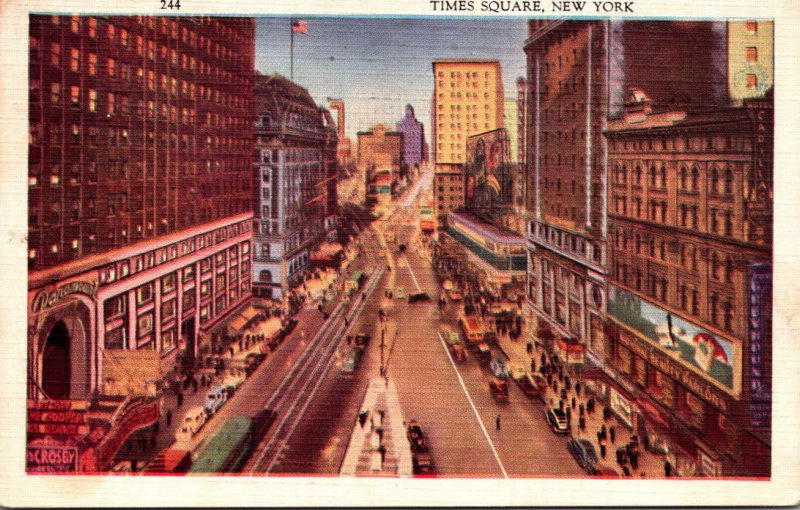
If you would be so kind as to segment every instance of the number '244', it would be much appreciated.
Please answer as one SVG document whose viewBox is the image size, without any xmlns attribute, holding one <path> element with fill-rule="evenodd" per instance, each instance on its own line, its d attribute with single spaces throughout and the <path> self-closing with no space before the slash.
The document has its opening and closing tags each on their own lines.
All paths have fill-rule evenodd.
<svg viewBox="0 0 800 510">
<path fill-rule="evenodd" d="M 161 9 L 163 10 L 167 9 L 172 10 L 180 10 L 180 0 L 160 0 L 161 2 Z"/>
</svg>

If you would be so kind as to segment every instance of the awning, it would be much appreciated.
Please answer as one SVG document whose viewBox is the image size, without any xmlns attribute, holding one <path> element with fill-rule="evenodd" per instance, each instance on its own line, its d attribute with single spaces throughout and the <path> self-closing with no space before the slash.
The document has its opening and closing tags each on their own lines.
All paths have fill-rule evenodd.
<svg viewBox="0 0 800 510">
<path fill-rule="evenodd" d="M 671 426 L 671 420 L 666 416 L 653 404 L 647 400 L 643 399 L 639 399 L 636 403 L 639 408 L 648 420 L 656 423 L 660 426 L 669 429 Z"/>
<path fill-rule="evenodd" d="M 228 325 L 228 329 L 235 331 L 239 331 L 245 327 L 249 323 L 252 318 L 256 316 L 259 312 L 256 308 L 250 305 L 240 312 L 237 317 L 232 320 Z"/>
<path fill-rule="evenodd" d="M 338 243 L 327 242 L 323 242 L 316 251 L 311 254 L 311 260 L 315 260 L 319 261 L 324 260 L 330 260 L 343 250 L 342 245 Z"/>
</svg>

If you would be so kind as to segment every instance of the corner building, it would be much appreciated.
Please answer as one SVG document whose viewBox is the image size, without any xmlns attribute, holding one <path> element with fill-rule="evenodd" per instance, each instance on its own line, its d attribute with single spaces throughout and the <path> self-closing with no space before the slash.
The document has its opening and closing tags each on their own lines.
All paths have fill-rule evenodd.
<svg viewBox="0 0 800 510">
<path fill-rule="evenodd" d="M 254 20 L 247 18 L 30 16 L 29 115 L 29 228 L 28 399 L 85 399 L 104 392 L 104 351 L 156 350 L 163 374 L 209 350 L 210 331 L 250 296 L 250 236 L 252 212 L 252 74 L 254 62 Z"/>
<path fill-rule="evenodd" d="M 256 121 L 255 204 L 253 241 L 255 249 L 253 264 L 253 295 L 280 300 L 294 287 L 303 281 L 304 275 L 309 266 L 311 254 L 323 241 L 335 239 L 337 206 L 336 201 L 336 127 L 328 111 L 316 105 L 307 90 L 279 75 L 266 76 L 256 75 L 254 101 L 258 117 Z"/>
<path fill-rule="evenodd" d="M 620 411 L 630 419 L 646 423 L 647 435 L 665 440 L 687 476 L 768 476 L 770 472 L 771 414 L 771 306 L 773 178 L 772 165 L 772 96 L 744 101 L 744 106 L 691 114 L 681 111 L 654 112 L 644 91 L 634 90 L 629 97 L 625 117 L 609 122 L 608 131 L 612 204 L 609 209 L 610 264 L 608 313 L 610 341 L 606 355 L 614 370 L 629 381 L 634 401 L 630 412 Z"/>
</svg>

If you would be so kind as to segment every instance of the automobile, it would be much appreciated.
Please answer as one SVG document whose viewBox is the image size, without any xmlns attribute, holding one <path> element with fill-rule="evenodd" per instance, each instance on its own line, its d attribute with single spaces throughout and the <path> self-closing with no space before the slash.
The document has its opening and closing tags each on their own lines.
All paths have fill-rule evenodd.
<svg viewBox="0 0 800 510">
<path fill-rule="evenodd" d="M 290 334 L 295 328 L 298 324 L 299 323 L 298 319 L 294 318 L 289 318 L 291 319 L 288 319 L 282 330 L 283 332 L 283 338 L 284 338 Z"/>
<path fill-rule="evenodd" d="M 396 299 L 405 299 L 406 295 L 405 294 L 404 289 L 399 287 L 400 288 L 396 288 L 394 294 Z"/>
<path fill-rule="evenodd" d="M 491 353 L 491 349 L 489 347 L 486 343 L 480 343 L 477 347 L 477 352 L 478 360 L 480 363 L 485 365 L 490 363 L 492 357 Z"/>
<path fill-rule="evenodd" d="M 514 378 L 521 391 L 529 398 L 534 398 L 538 397 L 544 401 L 544 397 L 546 389 L 546 382 L 537 374 L 526 374 L 519 378 Z M 545 387 L 541 386 L 540 382 L 545 382 Z"/>
<path fill-rule="evenodd" d="M 204 406 L 206 413 L 210 416 L 215 414 L 223 405 L 227 400 L 227 393 L 222 385 L 216 385 L 208 394 Z"/>
<path fill-rule="evenodd" d="M 412 419 L 407 426 L 407 436 L 410 446 L 412 457 L 412 465 L 414 474 L 433 474 L 433 461 L 423 432 L 417 421 Z"/>
<path fill-rule="evenodd" d="M 594 476 L 610 478 L 613 477 L 621 477 L 620 473 L 614 469 L 606 466 L 598 466 L 593 474 Z"/>
<path fill-rule="evenodd" d="M 561 434 L 568 434 L 570 430 L 567 420 L 566 413 L 557 407 L 545 409 L 545 416 L 547 421 L 554 433 Z"/>
<path fill-rule="evenodd" d="M 451 300 L 456 302 L 461 301 L 462 297 L 462 295 L 458 290 L 454 289 L 449 292 L 449 296 Z"/>
<path fill-rule="evenodd" d="M 467 354 L 465 349 L 459 342 L 450 346 L 453 357 L 456 361 L 465 361 L 467 358 Z"/>
<path fill-rule="evenodd" d="M 489 390 L 492 397 L 497 401 L 504 402 L 508 401 L 509 396 L 509 392 L 508 387 L 506 381 L 498 378 L 493 378 L 489 383 Z"/>
<path fill-rule="evenodd" d="M 401 253 L 405 252 L 407 248 L 406 244 L 402 244 L 402 243 L 398 245 L 398 252 Z"/>
<path fill-rule="evenodd" d="M 509 375 L 512 379 L 517 380 L 524 377 L 529 373 L 527 367 L 524 362 L 518 361 L 509 361 L 507 364 Z"/>
<path fill-rule="evenodd" d="M 358 355 L 354 349 L 350 349 L 343 354 L 340 363 L 340 372 L 344 374 L 353 374 L 357 368 L 358 360 Z"/>
<path fill-rule="evenodd" d="M 577 439 L 571 436 L 567 443 L 567 448 L 580 466 L 591 475 L 597 474 L 597 469 L 598 459 L 594 447 L 590 441 L 586 439 Z"/>
<path fill-rule="evenodd" d="M 490 363 L 490 368 L 495 377 L 500 379 L 504 379 L 508 378 L 509 374 L 508 368 L 504 360 L 498 357 L 493 357 Z"/>
<path fill-rule="evenodd" d="M 181 442 L 189 440 L 194 436 L 207 421 L 208 416 L 205 410 L 202 406 L 196 406 L 191 408 L 185 413 L 184 417 L 175 433 L 175 437 L 176 441 Z"/>
<path fill-rule="evenodd" d="M 430 296 L 426 293 L 416 293 L 410 295 L 408 301 L 410 303 L 424 302 L 428 302 L 432 300 L 431 299 Z"/>
<path fill-rule="evenodd" d="M 442 332 L 445 339 L 448 345 L 454 345 L 460 343 L 460 338 L 459 333 L 448 329 L 443 329 Z"/>
<path fill-rule="evenodd" d="M 245 371 L 246 375 L 252 374 L 257 368 L 266 359 L 267 355 L 264 353 L 251 353 L 246 356 L 245 361 Z"/>
<path fill-rule="evenodd" d="M 454 289 L 454 285 L 452 281 L 450 280 L 444 280 L 442 286 L 443 290 L 448 291 L 450 291 Z"/>
</svg>

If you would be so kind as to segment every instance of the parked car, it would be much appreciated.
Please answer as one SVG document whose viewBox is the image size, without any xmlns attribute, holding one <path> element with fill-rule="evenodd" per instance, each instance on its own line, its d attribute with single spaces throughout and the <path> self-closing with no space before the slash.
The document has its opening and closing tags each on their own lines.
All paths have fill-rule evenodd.
<svg viewBox="0 0 800 510">
<path fill-rule="evenodd" d="M 588 439 L 577 439 L 571 436 L 567 444 L 567 448 L 578 463 L 588 473 L 593 475 L 597 473 L 597 469 L 598 459 L 594 447 Z"/>
<path fill-rule="evenodd" d="M 593 474 L 594 476 L 610 478 L 613 477 L 621 477 L 620 473 L 614 469 L 606 466 L 598 466 Z"/>
<path fill-rule="evenodd" d="M 406 296 L 403 288 L 399 287 L 395 289 L 394 295 L 396 299 L 401 299 L 399 300 L 405 299 Z"/>
<path fill-rule="evenodd" d="M 431 299 L 430 296 L 426 293 L 416 293 L 410 295 L 408 301 L 410 303 L 424 302 L 428 302 L 432 300 Z"/>
<path fill-rule="evenodd" d="M 181 423 L 175 433 L 175 439 L 179 442 L 190 440 L 200 429 L 207 421 L 208 416 L 205 410 L 202 406 L 196 406 L 187 410 Z"/>
<path fill-rule="evenodd" d="M 462 297 L 462 295 L 459 291 L 454 289 L 449 292 L 449 296 L 451 300 L 456 302 L 461 301 Z"/>
<path fill-rule="evenodd" d="M 570 429 L 565 412 L 556 407 L 545 409 L 545 416 L 548 423 L 553 431 L 558 434 L 569 434 Z"/>
<path fill-rule="evenodd" d="M 224 376 L 222 380 L 221 385 L 226 388 L 233 391 L 237 390 L 246 380 L 246 370 L 239 368 L 230 368 Z"/>
<path fill-rule="evenodd" d="M 353 374 L 357 368 L 358 362 L 359 357 L 355 349 L 350 348 L 344 353 L 340 361 L 340 372 L 344 374 Z"/>
<path fill-rule="evenodd" d="M 410 446 L 412 457 L 413 470 L 414 474 L 432 474 L 434 470 L 433 464 L 433 460 L 427 445 L 425 435 L 416 420 L 410 420 L 407 427 L 407 436 Z"/>
<path fill-rule="evenodd" d="M 251 353 L 246 356 L 245 361 L 245 372 L 248 376 L 252 374 L 257 368 L 266 359 L 267 355 L 263 353 Z"/>
<path fill-rule="evenodd" d="M 529 398 L 541 398 L 543 401 L 546 389 L 546 381 L 537 374 L 529 374 L 527 373 L 521 377 L 515 379 L 516 383 L 524 394 Z M 541 384 L 543 381 L 544 385 Z"/>
<path fill-rule="evenodd" d="M 509 377 L 509 373 L 508 368 L 505 362 L 502 358 L 497 357 L 493 357 L 490 363 L 490 368 L 495 377 L 501 379 L 505 379 Z"/>
<path fill-rule="evenodd" d="M 486 365 L 490 363 L 492 356 L 490 347 L 485 343 L 480 343 L 477 347 L 477 352 L 478 360 L 481 364 Z"/>
<path fill-rule="evenodd" d="M 508 401 L 509 396 L 509 392 L 508 387 L 506 381 L 498 378 L 493 378 L 489 383 L 489 389 L 490 393 L 495 400 L 500 402 L 504 402 Z"/>
<path fill-rule="evenodd" d="M 467 354 L 465 348 L 459 342 L 450 346 L 453 357 L 456 361 L 465 361 L 467 358 Z"/>
<path fill-rule="evenodd" d="M 225 390 L 224 386 L 216 385 L 208 394 L 204 406 L 206 413 L 210 416 L 215 414 L 223 405 L 227 400 L 227 393 Z"/>
</svg>

